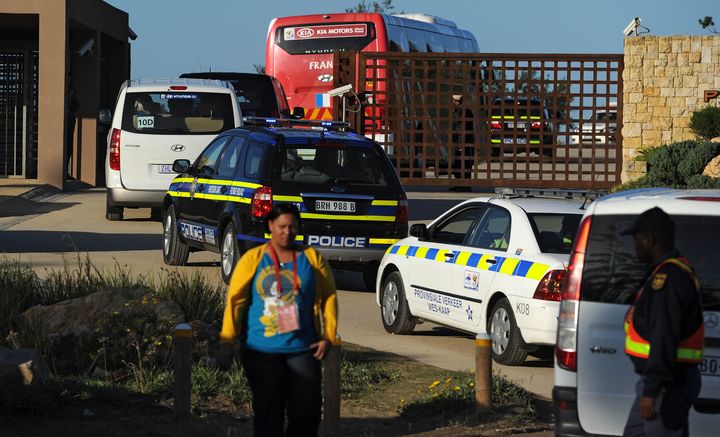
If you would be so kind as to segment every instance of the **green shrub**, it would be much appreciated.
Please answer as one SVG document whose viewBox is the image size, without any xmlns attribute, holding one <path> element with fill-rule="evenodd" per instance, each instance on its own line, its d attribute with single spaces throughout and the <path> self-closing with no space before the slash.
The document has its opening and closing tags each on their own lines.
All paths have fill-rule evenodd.
<svg viewBox="0 0 720 437">
<path fill-rule="evenodd" d="M 702 176 L 703 170 L 712 159 L 720 154 L 720 144 L 710 142 L 682 141 L 650 149 L 643 149 L 638 160 L 647 162 L 647 174 L 639 179 L 613 187 L 612 192 L 622 191 L 639 188 L 654 187 L 683 188 L 711 188 L 720 187 L 720 180 Z"/>
<path fill-rule="evenodd" d="M 708 140 L 720 136 L 720 107 L 712 106 L 709 105 L 704 108 L 697 111 L 693 112 L 689 123 L 689 127 L 694 134 L 700 139 Z"/>
<path fill-rule="evenodd" d="M 10 333 L 17 330 L 21 321 L 19 315 L 31 306 L 35 304 L 34 293 L 39 286 L 39 280 L 34 271 L 27 266 L 21 265 L 16 261 L 9 261 L 4 259 L 0 261 L 0 345 L 6 344 L 6 339 Z"/>
<path fill-rule="evenodd" d="M 218 284 L 211 284 L 201 273 L 196 271 L 190 275 L 183 272 L 170 271 L 163 269 L 157 289 L 157 294 L 159 298 L 177 303 L 188 321 L 201 320 L 210 323 L 217 324 L 222 318 L 225 302 L 225 287 Z"/>
</svg>

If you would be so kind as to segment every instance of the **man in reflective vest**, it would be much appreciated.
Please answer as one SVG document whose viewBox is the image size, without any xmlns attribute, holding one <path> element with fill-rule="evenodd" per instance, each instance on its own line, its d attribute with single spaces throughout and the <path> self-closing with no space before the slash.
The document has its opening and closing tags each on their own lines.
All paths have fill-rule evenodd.
<svg viewBox="0 0 720 437">
<path fill-rule="evenodd" d="M 640 261 L 649 263 L 650 267 L 637 294 L 625 318 L 625 352 L 630 356 L 636 372 L 641 377 L 636 386 L 637 396 L 629 414 L 624 431 L 625 436 L 688 436 L 688 416 L 690 407 L 699 395 L 701 382 L 698 364 L 702 361 L 704 333 L 703 315 L 698 281 L 688 262 L 674 249 L 674 221 L 661 209 L 656 207 L 642 213 L 630 228 L 623 232 L 633 237 L 637 257 Z"/>
</svg>

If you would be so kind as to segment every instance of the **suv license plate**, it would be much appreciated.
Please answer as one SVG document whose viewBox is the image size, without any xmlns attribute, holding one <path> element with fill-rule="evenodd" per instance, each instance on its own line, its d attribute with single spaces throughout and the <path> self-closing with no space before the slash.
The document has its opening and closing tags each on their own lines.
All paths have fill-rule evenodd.
<svg viewBox="0 0 720 437">
<path fill-rule="evenodd" d="M 699 366 L 700 371 L 701 375 L 710 376 L 720 377 L 720 357 L 709 356 L 705 356 Z"/>
<path fill-rule="evenodd" d="M 342 201 L 338 201 L 316 200 L 315 207 L 316 211 L 341 212 L 355 212 L 355 202 Z"/>
<path fill-rule="evenodd" d="M 158 165 L 158 173 L 161 174 L 168 174 L 175 173 L 172 169 L 172 164 L 162 164 Z"/>
</svg>

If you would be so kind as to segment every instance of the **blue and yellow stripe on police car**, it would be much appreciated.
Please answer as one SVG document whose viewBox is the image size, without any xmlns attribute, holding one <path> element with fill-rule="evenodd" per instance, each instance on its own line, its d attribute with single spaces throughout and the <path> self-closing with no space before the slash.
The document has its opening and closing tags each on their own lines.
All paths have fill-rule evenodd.
<svg viewBox="0 0 720 437">
<path fill-rule="evenodd" d="M 203 192 L 195 191 L 193 198 L 246 203 L 250 203 L 255 189 L 263 185 L 255 183 L 243 181 L 225 180 L 184 178 L 176 178 L 172 182 L 168 190 L 168 194 L 173 197 L 190 197 L 193 184 L 206 186 Z M 231 187 L 226 193 L 210 193 L 207 191 L 213 191 L 212 187 Z M 241 189 L 238 192 L 237 188 Z"/>
<path fill-rule="evenodd" d="M 466 251 L 452 251 L 440 249 L 424 247 L 404 245 L 395 245 L 390 247 L 386 253 L 429 260 L 436 262 L 449 263 L 489 271 L 536 280 L 541 280 L 550 266 L 546 264 L 524 260 L 517 258 L 497 256 L 482 254 Z M 492 264 L 486 261 L 493 258 L 496 262 Z M 455 256 L 449 257 L 444 256 L 450 252 Z"/>
</svg>

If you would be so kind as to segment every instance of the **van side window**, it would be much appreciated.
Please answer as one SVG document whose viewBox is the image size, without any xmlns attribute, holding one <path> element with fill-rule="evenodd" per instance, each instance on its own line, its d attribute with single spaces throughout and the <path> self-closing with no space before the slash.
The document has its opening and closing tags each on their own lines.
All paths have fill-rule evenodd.
<svg viewBox="0 0 720 437">
<path fill-rule="evenodd" d="M 582 279 L 581 299 L 595 302 L 629 304 L 640 286 L 647 266 L 636 261 L 632 237 L 618 234 L 632 224 L 636 216 L 632 215 L 595 215 L 592 219 L 592 226 L 589 238 Z M 676 245 L 680 253 L 687 258 L 694 269 L 701 284 L 702 301 L 706 311 L 720 311 L 720 271 L 717 267 L 716 257 L 717 249 L 720 245 L 720 217 L 712 216 L 673 216 L 676 230 Z"/>
</svg>

